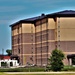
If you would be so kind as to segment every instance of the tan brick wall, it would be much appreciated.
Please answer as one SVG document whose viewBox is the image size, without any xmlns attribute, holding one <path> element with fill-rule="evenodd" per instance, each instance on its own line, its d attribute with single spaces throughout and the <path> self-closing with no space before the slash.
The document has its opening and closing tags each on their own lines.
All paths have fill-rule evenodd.
<svg viewBox="0 0 75 75">
<path fill-rule="evenodd" d="M 57 24 L 60 25 L 60 40 L 63 41 L 75 41 L 75 34 L 74 36 L 75 32 L 75 18 L 74 17 L 70 18 L 71 17 L 68 17 L 64 18 L 57 18 Z M 60 20 L 60 23 L 58 23 L 58 20 Z M 57 33 L 57 35 L 58 35 L 58 34 Z"/>
<path fill-rule="evenodd" d="M 48 29 L 55 29 L 55 22 L 53 18 L 48 18 Z"/>
<path fill-rule="evenodd" d="M 31 26 L 33 29 L 33 33 L 35 33 L 35 28 L 34 24 L 25 23 L 27 24 L 23 23 L 22 26 L 22 33 L 31 33 Z"/>
<path fill-rule="evenodd" d="M 35 25 L 33 24 L 28 23 L 24 23 L 22 24 L 22 28 L 20 27 L 21 23 L 19 26 L 19 32 L 18 29 L 18 25 L 14 26 L 12 29 L 12 44 L 13 54 L 16 54 L 20 56 L 20 62 L 24 64 L 24 65 L 28 62 L 32 63 L 36 63 L 36 58 L 37 60 L 37 65 L 41 65 L 41 61 L 43 65 L 44 64 L 47 64 L 47 55 L 49 58 L 52 51 L 53 50 L 56 48 L 56 43 L 57 45 L 59 40 L 60 44 L 60 46 L 59 44 L 60 48 L 58 48 L 64 52 L 68 52 L 67 53 L 66 55 L 75 53 L 74 52 L 75 46 L 74 47 L 75 41 L 75 18 L 71 18 L 67 17 L 66 18 L 62 17 L 64 18 L 57 18 L 56 23 L 53 18 L 49 18 L 48 21 L 48 22 L 47 24 L 47 19 L 42 19 L 44 20 L 38 21 L 36 22 Z M 62 61 L 66 64 L 68 64 L 68 62 L 67 58 Z M 20 55 L 18 52 L 18 51 L 18 47 L 21 51 Z M 32 56 L 33 55 L 33 61 L 30 60 L 30 59 Z M 18 36 L 19 38 L 20 41 L 18 43 Z M 58 26 L 60 31 L 59 33 L 58 31 Z M 59 34 L 60 36 L 60 37 L 58 36 Z M 47 53 L 48 50 L 48 55 Z M 42 53 L 42 58 L 41 56 Z M 48 24 L 48 28 L 47 26 Z M 33 53 L 32 52 L 33 49 Z M 36 25 L 36 28 L 35 26 Z"/>
</svg>

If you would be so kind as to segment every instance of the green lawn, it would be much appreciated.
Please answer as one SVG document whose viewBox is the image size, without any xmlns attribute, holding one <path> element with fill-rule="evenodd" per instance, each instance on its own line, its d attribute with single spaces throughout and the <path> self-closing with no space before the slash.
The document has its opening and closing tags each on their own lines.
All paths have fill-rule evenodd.
<svg viewBox="0 0 75 75">
<path fill-rule="evenodd" d="M 75 75 L 75 74 L 38 74 L 41 75 Z M 10 74 L 13 75 L 39 75 L 37 74 Z M 1 75 L 11 75 L 9 74 L 0 74 Z"/>
<path fill-rule="evenodd" d="M 68 74 L 70 73 L 65 74 L 67 73 L 63 74 L 10 74 L 0 73 L 0 75 L 75 75 L 74 73 Z"/>
</svg>

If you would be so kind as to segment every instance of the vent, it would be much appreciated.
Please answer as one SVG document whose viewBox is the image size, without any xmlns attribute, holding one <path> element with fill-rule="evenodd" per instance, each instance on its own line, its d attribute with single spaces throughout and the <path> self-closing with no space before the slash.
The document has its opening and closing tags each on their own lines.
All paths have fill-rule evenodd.
<svg viewBox="0 0 75 75">
<path fill-rule="evenodd" d="M 45 16 L 44 12 L 43 14 L 42 12 L 41 16 Z"/>
</svg>

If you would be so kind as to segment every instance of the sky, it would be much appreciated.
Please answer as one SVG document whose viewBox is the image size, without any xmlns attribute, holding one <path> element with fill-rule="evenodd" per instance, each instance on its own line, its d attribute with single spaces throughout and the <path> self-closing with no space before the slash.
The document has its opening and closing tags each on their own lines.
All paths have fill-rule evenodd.
<svg viewBox="0 0 75 75">
<path fill-rule="evenodd" d="M 14 23 L 20 20 L 33 17 L 41 15 L 42 13 L 47 14 L 48 14 L 60 11 L 67 10 L 75 10 L 75 0 L 0 0 L 0 54 L 2 54 L 2 49 L 4 49 L 4 54 L 6 54 L 6 50 L 8 49 L 12 49 L 11 46 L 11 28 L 9 26 Z"/>
</svg>

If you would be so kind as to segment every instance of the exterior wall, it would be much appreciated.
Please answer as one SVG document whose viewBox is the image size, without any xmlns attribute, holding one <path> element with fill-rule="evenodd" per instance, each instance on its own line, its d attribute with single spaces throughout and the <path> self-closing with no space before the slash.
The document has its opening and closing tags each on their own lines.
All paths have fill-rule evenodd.
<svg viewBox="0 0 75 75">
<path fill-rule="evenodd" d="M 26 24 L 28 23 L 24 24 L 26 23 L 21 24 L 22 26 L 20 27 L 22 28 L 18 28 L 19 25 L 14 26 L 13 30 L 12 31 L 12 45 L 13 53 L 14 55 L 18 55 L 20 57 L 20 61 L 23 65 L 28 63 L 29 62 L 32 64 L 33 63 L 38 65 L 39 66 L 48 64 L 48 59 L 50 56 L 51 51 L 55 48 L 55 23 L 53 19 L 43 19 L 43 20 L 36 22 L 36 27 L 32 24 Z M 19 43 L 17 39 L 19 38 Z M 19 29 L 19 31 L 17 30 Z"/>
<path fill-rule="evenodd" d="M 22 47 L 22 24 L 19 24 L 12 27 L 12 55 L 16 55 L 20 57 L 20 63 L 22 63 L 22 59 L 21 61 L 22 58 L 21 56 L 22 52 L 22 49 L 21 51 Z"/>
<path fill-rule="evenodd" d="M 38 66 L 42 66 L 47 64 L 48 62 L 48 30 L 47 26 L 48 24 L 47 19 L 43 19 L 37 22 L 36 23 L 36 30 L 35 28 L 36 36 L 35 34 L 36 40 L 35 38 L 36 46 L 35 44 L 36 48 L 36 53 L 35 51 L 36 55 L 35 54 L 36 58 L 35 61 L 36 59 L 36 63 Z"/>
<path fill-rule="evenodd" d="M 23 48 L 23 63 L 25 64 L 30 63 L 31 64 L 35 64 L 35 26 L 32 24 L 27 24 L 23 23 L 22 26 L 22 33 L 24 34 L 22 34 Z"/>
<path fill-rule="evenodd" d="M 49 53 L 53 52 L 51 51 L 54 50 L 56 47 L 56 42 L 55 44 L 56 40 L 56 31 L 55 33 L 56 29 L 56 23 L 53 18 L 49 18 L 48 21 L 48 40 L 49 46 L 48 44 L 49 49 Z M 49 54 L 49 56 L 50 56 L 50 55 Z"/>
<path fill-rule="evenodd" d="M 50 19 L 43 19 L 37 22 L 36 23 L 36 40 L 35 38 L 36 42 L 36 64 L 39 65 L 44 66 L 42 65 L 47 65 L 48 63 L 48 58 L 49 58 L 51 53 L 54 48 L 55 50 L 55 24 L 56 24 L 53 18 L 48 18 Z"/>
<path fill-rule="evenodd" d="M 75 41 L 75 18 L 63 17 L 64 18 L 60 17 L 62 18 L 56 18 L 56 20 L 52 19 L 54 18 L 43 19 L 39 21 L 38 21 L 34 24 L 36 25 L 28 23 L 24 23 L 17 25 L 13 26 L 12 29 L 12 45 L 13 53 L 14 55 L 18 55 L 20 58 L 20 63 L 23 65 L 28 64 L 26 63 L 35 64 L 39 66 L 47 65 L 48 63 L 48 58 L 49 58 L 52 51 L 53 50 L 56 48 L 57 48 L 63 51 L 65 55 L 66 59 L 65 58 L 63 62 L 66 64 L 68 64 L 67 55 L 70 54 L 75 54 L 75 50 L 74 52 L 75 46 L 74 47 Z"/>
<path fill-rule="evenodd" d="M 20 58 L 20 63 L 23 65 L 27 64 L 27 62 L 30 62 L 32 63 L 33 62 L 35 63 L 34 59 L 35 57 L 34 58 L 35 48 L 35 44 L 34 46 L 35 38 L 35 30 L 34 32 L 35 28 L 34 30 L 34 25 L 30 24 L 20 24 L 18 25 L 17 25 L 13 27 L 12 28 L 12 50 L 13 50 L 12 54 L 14 55 L 18 55 Z M 33 60 L 32 62 L 31 61 L 30 59 L 32 56 Z M 31 28 L 32 26 L 32 30 Z M 26 54 L 26 55 L 25 56 L 25 54 Z"/>
<path fill-rule="evenodd" d="M 57 24 L 60 24 L 60 40 L 65 41 L 75 41 L 75 34 L 74 36 L 75 32 L 75 18 L 71 18 L 67 17 L 69 18 L 58 18 L 57 21 L 59 20 L 61 22 Z"/>
<path fill-rule="evenodd" d="M 63 17 L 64 18 L 61 17 L 59 18 L 57 18 L 57 39 L 58 43 L 57 43 L 59 47 L 57 47 L 65 53 L 65 57 L 66 56 L 69 54 L 74 54 L 75 50 L 75 45 L 74 47 L 75 41 L 75 34 L 74 36 L 75 32 L 75 18 L 73 17 L 69 18 L 71 17 L 65 17 L 67 18 Z M 68 64 L 68 60 L 66 59 L 64 60 L 65 64 Z"/>
<path fill-rule="evenodd" d="M 58 26 L 61 26 L 58 28 L 57 26 L 58 31 L 57 29 L 57 36 L 58 34 L 57 38 L 58 42 L 60 39 L 60 47 L 63 51 L 64 49 L 64 53 L 66 51 L 70 52 L 74 52 L 75 46 L 74 48 L 75 38 L 75 34 L 74 36 L 75 32 L 75 18 L 71 18 L 67 17 L 65 18 L 58 18 L 57 21 Z M 59 20 L 59 24 L 58 22 Z M 61 32 L 58 32 L 59 31 Z"/>
</svg>

